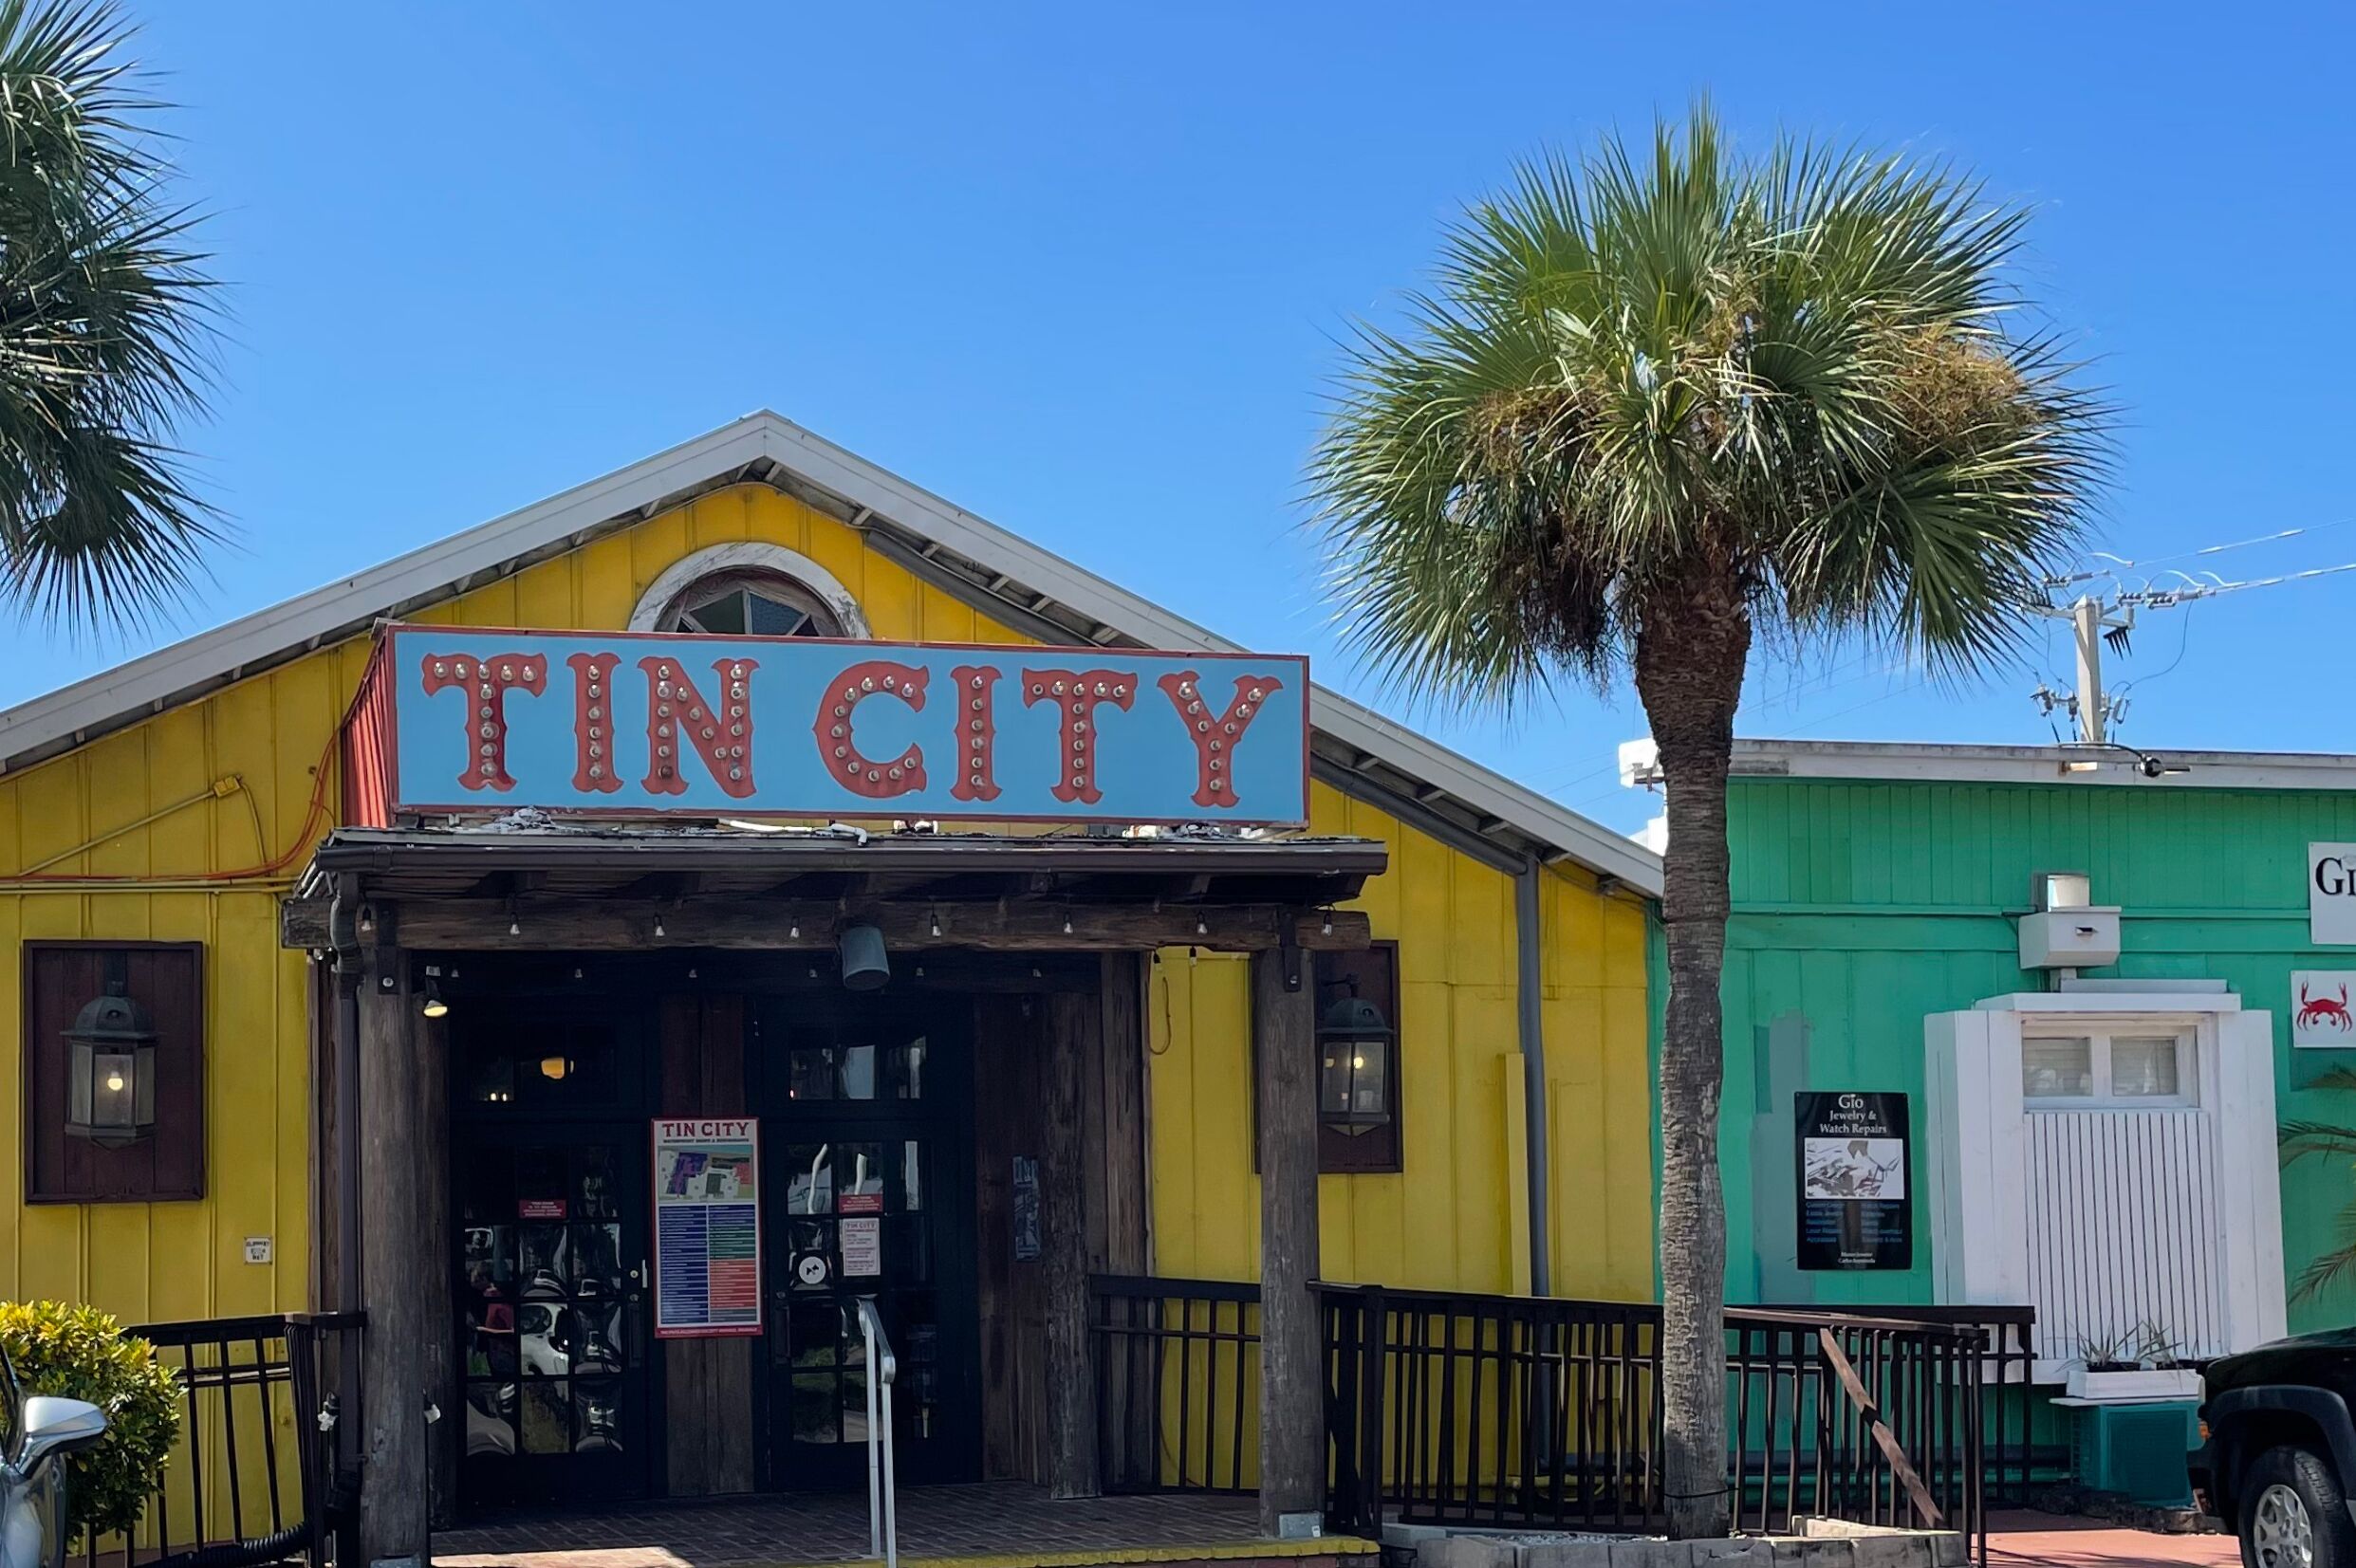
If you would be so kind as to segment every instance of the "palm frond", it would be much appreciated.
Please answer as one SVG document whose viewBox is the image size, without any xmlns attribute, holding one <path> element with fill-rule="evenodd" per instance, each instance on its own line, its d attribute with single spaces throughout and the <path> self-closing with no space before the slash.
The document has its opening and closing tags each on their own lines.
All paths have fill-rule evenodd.
<svg viewBox="0 0 2356 1568">
<path fill-rule="evenodd" d="M 1420 701 L 1514 705 L 1566 673 L 1597 677 L 1623 664 L 1648 623 L 1671 630 L 1698 581 L 1717 580 L 1770 634 L 1879 641 L 1940 673 L 1971 673 L 2014 651 L 2044 579 L 2076 548 L 2106 470 L 2107 409 L 2051 341 L 2010 329 L 2022 302 L 2008 280 L 2026 219 L 1949 166 L 1786 138 L 1757 160 L 1738 157 L 1705 104 L 1638 146 L 1608 139 L 1580 159 L 1538 158 L 1448 230 L 1432 290 L 1411 298 L 1399 329 L 1362 328 L 1351 341 L 1309 471 L 1345 638 L 1393 687 Z"/>
<path fill-rule="evenodd" d="M 221 531 L 190 488 L 173 433 L 202 409 L 211 376 L 213 318 L 203 253 L 193 245 L 194 213 L 162 198 L 168 172 L 141 118 L 159 105 L 138 90 L 139 71 L 124 53 L 130 28 L 108 0 L 0 0 L 0 595 L 29 613 L 80 626 L 146 618 L 170 605 Z"/>
<path fill-rule="evenodd" d="M 2292 1118 L 2280 1123 L 2276 1132 L 2282 1163 L 2287 1166 L 2308 1156 L 2356 1157 L 2356 1129 L 2332 1123 Z"/>
</svg>

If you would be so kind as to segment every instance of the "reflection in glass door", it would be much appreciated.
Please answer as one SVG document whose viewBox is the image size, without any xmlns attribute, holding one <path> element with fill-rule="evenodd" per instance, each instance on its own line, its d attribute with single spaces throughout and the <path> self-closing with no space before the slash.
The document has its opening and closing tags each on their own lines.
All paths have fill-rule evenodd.
<svg viewBox="0 0 2356 1568">
<path fill-rule="evenodd" d="M 558 1502 L 579 1497 L 640 1495 L 645 1484 L 641 1183 L 635 1141 L 581 1137 L 469 1148 L 457 1173 L 462 1274 L 455 1312 L 463 1340 L 466 1501 L 473 1503 Z"/>
<path fill-rule="evenodd" d="M 638 1034 L 622 1017 L 585 1018 L 582 1007 L 469 1007 L 454 1025 L 453 1202 L 456 1246 L 452 1319 L 464 1391 L 460 1505 L 575 1503 L 647 1495 L 657 1441 L 648 1425 L 648 1124 L 638 1116 L 641 1061 Z"/>
<path fill-rule="evenodd" d="M 770 1473 L 772 1485 L 792 1488 L 852 1485 L 864 1471 L 868 1368 L 855 1303 L 863 1296 L 876 1299 L 898 1359 L 895 1448 L 903 1475 L 918 1481 L 974 1480 L 978 1465 L 969 1060 L 962 1037 L 945 1037 L 933 1020 L 871 1002 L 852 1005 L 841 1023 L 780 1019 L 782 1008 L 755 1021 L 756 1049 L 765 1073 L 777 1203 L 769 1213 Z"/>
</svg>

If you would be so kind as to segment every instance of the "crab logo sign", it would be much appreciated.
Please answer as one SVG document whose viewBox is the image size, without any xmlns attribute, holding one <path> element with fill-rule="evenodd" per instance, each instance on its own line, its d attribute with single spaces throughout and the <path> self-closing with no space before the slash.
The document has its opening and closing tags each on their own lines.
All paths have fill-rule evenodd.
<svg viewBox="0 0 2356 1568">
<path fill-rule="evenodd" d="M 2310 939 L 2317 946 L 2356 945 L 2356 843 L 2311 842 L 2310 848 L 2308 882 L 2310 914 Z"/>
<path fill-rule="evenodd" d="M 2294 971 L 2291 976 L 2291 1039 L 2294 1046 L 2356 1049 L 2356 971 Z"/>
</svg>

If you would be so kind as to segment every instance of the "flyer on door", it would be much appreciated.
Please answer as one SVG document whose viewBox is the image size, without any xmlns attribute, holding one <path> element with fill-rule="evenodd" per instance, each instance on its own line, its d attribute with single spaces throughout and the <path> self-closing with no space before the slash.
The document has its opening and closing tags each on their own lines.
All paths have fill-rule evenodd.
<svg viewBox="0 0 2356 1568">
<path fill-rule="evenodd" d="M 758 1335 L 763 1330 L 762 1308 L 757 1119 L 749 1117 L 656 1119 L 653 1124 L 656 1336 L 661 1338 Z"/>
</svg>

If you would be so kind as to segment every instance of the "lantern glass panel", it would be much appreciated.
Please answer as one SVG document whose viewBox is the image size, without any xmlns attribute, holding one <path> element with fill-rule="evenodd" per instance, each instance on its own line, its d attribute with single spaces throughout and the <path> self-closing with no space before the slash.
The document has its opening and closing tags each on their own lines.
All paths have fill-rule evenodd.
<svg viewBox="0 0 2356 1568">
<path fill-rule="evenodd" d="M 1349 1107 L 1351 1079 L 1350 1048 L 1347 1042 L 1327 1039 L 1322 1045 L 1320 1107 L 1322 1116 L 1329 1119 L 1345 1115 Z"/>
<path fill-rule="evenodd" d="M 154 1095 L 153 1046 L 104 1046 L 79 1041 L 73 1042 L 68 1129 L 102 1145 L 121 1146 L 145 1135 L 154 1126 Z"/>
<path fill-rule="evenodd" d="M 1388 1120 L 1388 1041 L 1385 1033 L 1370 1032 L 1327 1034 L 1321 1042 L 1320 1106 L 1322 1118 L 1338 1130 L 1354 1133 Z"/>
<path fill-rule="evenodd" d="M 1380 1117 L 1387 1115 L 1386 1092 L 1388 1042 L 1379 1039 L 1352 1042 L 1353 1059 L 1352 1097 L 1347 1109 L 1356 1116 Z"/>
<path fill-rule="evenodd" d="M 75 1042 L 68 1045 L 69 1070 L 67 1124 L 68 1130 L 86 1135 L 92 1125 L 94 1053 L 85 1043 Z"/>
</svg>

